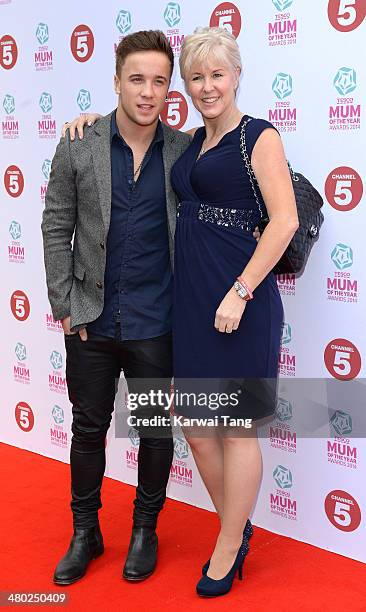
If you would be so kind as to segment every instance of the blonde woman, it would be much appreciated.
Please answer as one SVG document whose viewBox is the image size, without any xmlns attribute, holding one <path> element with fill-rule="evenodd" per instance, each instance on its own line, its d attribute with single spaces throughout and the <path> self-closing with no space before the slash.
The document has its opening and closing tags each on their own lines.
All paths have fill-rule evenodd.
<svg viewBox="0 0 366 612">
<path fill-rule="evenodd" d="M 261 119 L 252 119 L 243 127 L 249 118 L 236 105 L 236 96 L 242 67 L 238 43 L 226 30 L 205 27 L 186 37 L 180 56 L 181 75 L 193 104 L 202 115 L 204 126 L 192 131 L 193 141 L 172 168 L 171 181 L 180 201 L 175 240 L 174 311 L 173 338 L 173 370 L 176 379 L 243 380 L 247 396 L 237 407 L 221 409 L 228 414 L 252 419 L 253 427 L 247 434 L 244 429 L 226 428 L 220 436 L 186 432 L 196 463 L 220 518 L 221 526 L 210 561 L 197 587 L 197 594 L 204 596 L 220 595 L 229 591 L 236 571 L 241 575 L 248 543 L 242 532 L 258 492 L 262 467 L 260 447 L 255 432 L 255 421 L 274 412 L 273 393 L 267 402 L 264 395 L 276 379 L 283 313 L 282 304 L 272 269 L 282 255 L 298 226 L 298 220 L 291 180 L 280 137 L 271 124 Z M 264 200 L 258 207 L 240 151 L 240 139 L 245 128 L 246 148 Z M 270 220 L 258 244 L 253 236 L 253 229 L 260 221 L 266 208 Z M 211 412 L 196 406 L 196 417 Z M 179 413 L 192 416 L 192 410 L 178 407 Z"/>
<path fill-rule="evenodd" d="M 230 592 L 236 572 L 242 577 L 242 568 L 251 532 L 249 517 L 260 486 L 262 467 L 261 452 L 256 433 L 256 421 L 275 412 L 275 395 L 272 382 L 276 382 L 283 312 L 275 276 L 271 271 L 284 252 L 298 226 L 298 220 L 292 184 L 279 134 L 268 121 L 247 117 L 237 105 L 236 96 L 242 69 L 240 53 L 236 40 L 225 29 L 204 27 L 185 38 L 180 58 L 181 75 L 193 104 L 202 116 L 204 126 L 189 131 L 194 139 L 172 168 L 171 182 L 180 201 L 175 238 L 173 352 L 175 381 L 187 379 L 192 387 L 202 379 L 223 382 L 221 388 L 237 389 L 236 380 L 242 381 L 243 399 L 234 407 L 213 411 L 207 406 L 177 406 L 178 414 L 189 417 L 218 416 L 221 425 L 210 434 L 203 428 L 186 427 L 185 432 L 199 471 L 220 519 L 220 528 L 210 560 L 204 565 L 196 590 L 199 595 L 211 597 Z M 262 195 L 258 205 L 241 155 L 240 142 L 244 129 L 246 148 Z M 224 427 L 226 416 L 251 418 L 252 428 Z M 258 244 L 252 232 L 266 213 L 270 220 Z M 83 119 L 72 123 L 72 128 L 82 132 Z M 84 120 L 91 124 L 98 116 L 90 115 Z"/>
</svg>

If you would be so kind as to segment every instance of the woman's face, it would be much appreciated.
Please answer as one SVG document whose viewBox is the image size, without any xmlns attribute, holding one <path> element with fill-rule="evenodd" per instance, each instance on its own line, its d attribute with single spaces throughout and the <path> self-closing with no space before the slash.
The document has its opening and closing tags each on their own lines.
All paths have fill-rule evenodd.
<svg viewBox="0 0 366 612">
<path fill-rule="evenodd" d="M 213 58 L 208 60 L 203 64 L 194 63 L 186 77 L 185 85 L 188 92 L 196 109 L 201 113 L 204 118 L 213 119 L 229 111 L 235 105 L 235 91 L 238 85 L 238 72 L 224 63 Z"/>
</svg>

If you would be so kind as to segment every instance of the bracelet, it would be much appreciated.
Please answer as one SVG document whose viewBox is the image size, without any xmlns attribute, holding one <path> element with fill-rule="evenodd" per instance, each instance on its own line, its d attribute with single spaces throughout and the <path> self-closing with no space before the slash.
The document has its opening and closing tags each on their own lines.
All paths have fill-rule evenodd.
<svg viewBox="0 0 366 612">
<path fill-rule="evenodd" d="M 237 278 L 234 284 L 234 287 L 240 297 L 246 301 L 253 299 L 253 294 L 249 287 L 242 277 L 237 277 Z"/>
</svg>

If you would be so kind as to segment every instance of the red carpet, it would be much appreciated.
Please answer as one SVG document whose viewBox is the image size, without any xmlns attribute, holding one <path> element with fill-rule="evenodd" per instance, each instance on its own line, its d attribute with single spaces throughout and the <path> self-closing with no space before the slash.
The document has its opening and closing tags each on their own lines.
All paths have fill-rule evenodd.
<svg viewBox="0 0 366 612">
<path fill-rule="evenodd" d="M 131 612 L 166 610 L 242 610 L 259 611 L 280 610 L 331 611 L 348 608 L 353 611 L 366 611 L 366 565 L 257 528 L 250 542 L 251 549 L 245 563 L 245 577 L 242 583 L 236 580 L 230 594 L 217 599 L 203 600 L 196 596 L 194 588 L 200 574 L 200 566 L 208 558 L 217 528 L 216 518 L 213 514 L 184 504 L 168 500 L 159 522 L 159 561 L 156 573 L 143 583 L 131 584 L 119 578 L 130 535 L 133 488 L 110 479 L 104 481 L 101 524 L 105 545 L 105 553 L 91 564 L 87 574 L 80 582 L 68 587 L 57 587 L 51 580 L 55 565 L 66 550 L 72 533 L 69 506 L 69 465 L 0 443 L 1 489 L 2 493 L 1 582 L 0 590 L 67 592 L 70 599 L 66 609 L 87 611 L 101 610 Z"/>
</svg>

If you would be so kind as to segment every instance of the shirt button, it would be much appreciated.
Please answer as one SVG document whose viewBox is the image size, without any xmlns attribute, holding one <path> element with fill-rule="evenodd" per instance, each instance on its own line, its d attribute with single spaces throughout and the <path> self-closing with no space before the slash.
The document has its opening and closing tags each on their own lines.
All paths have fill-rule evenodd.
<svg viewBox="0 0 366 612">
<path fill-rule="evenodd" d="M 100 242 L 100 246 L 104 251 L 105 245 L 105 244 L 102 240 L 102 242 Z"/>
<path fill-rule="evenodd" d="M 99 281 L 96 282 L 96 287 L 102 289 L 103 287 L 103 283 Z"/>
</svg>

